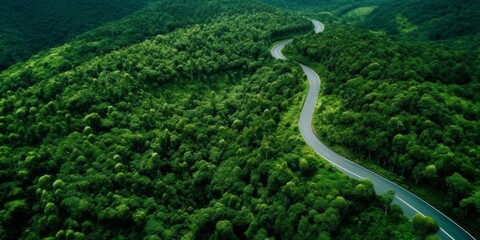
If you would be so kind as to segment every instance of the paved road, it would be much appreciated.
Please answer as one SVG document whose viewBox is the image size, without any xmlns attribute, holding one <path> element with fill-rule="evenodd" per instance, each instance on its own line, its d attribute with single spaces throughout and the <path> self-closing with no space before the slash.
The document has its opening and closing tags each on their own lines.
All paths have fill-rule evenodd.
<svg viewBox="0 0 480 240">
<path fill-rule="evenodd" d="M 320 89 L 320 79 L 316 72 L 301 63 L 300 65 L 307 76 L 309 83 L 309 89 L 301 114 L 299 121 L 299 126 L 301 134 L 308 145 L 312 147 L 317 153 L 347 175 L 356 179 L 368 179 L 373 182 L 376 193 L 380 195 L 389 190 L 395 190 L 395 198 L 393 203 L 399 205 L 403 210 L 405 215 L 410 218 L 416 213 L 433 217 L 437 222 L 441 228 L 437 235 L 442 239 L 448 240 L 453 239 L 459 240 L 476 239 L 454 222 L 439 211 L 415 195 L 394 183 L 371 171 L 341 156 L 330 149 L 318 139 L 314 132 L 312 120 Z M 282 49 L 293 41 L 289 39 L 276 44 L 271 51 L 273 58 L 284 60 L 287 58 L 282 54 Z M 315 32 L 323 32 L 324 26 L 320 21 L 311 20 L 315 27 Z"/>
<path fill-rule="evenodd" d="M 282 51 L 286 45 L 290 44 L 292 41 L 292 39 L 287 39 L 289 40 L 285 40 L 275 45 L 271 50 L 271 55 L 275 58 L 281 60 L 286 60 L 287 58 L 283 55 Z"/>
<path fill-rule="evenodd" d="M 315 33 L 319 33 L 324 31 L 324 24 L 317 20 L 311 19 L 312 22 L 314 26 L 314 31 Z"/>
</svg>

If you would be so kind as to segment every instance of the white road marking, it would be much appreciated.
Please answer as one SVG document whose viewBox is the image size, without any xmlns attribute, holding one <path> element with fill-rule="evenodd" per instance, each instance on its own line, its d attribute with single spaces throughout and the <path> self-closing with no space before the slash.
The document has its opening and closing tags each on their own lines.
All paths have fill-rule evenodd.
<svg viewBox="0 0 480 240">
<path fill-rule="evenodd" d="M 454 238 L 444 230 L 445 229 L 440 228 L 441 231 L 447 235 L 450 239 L 455 240 L 455 238 Z"/>
<path fill-rule="evenodd" d="M 365 179 L 366 178 L 343 167 L 329 159 L 329 153 L 322 154 L 308 142 L 305 136 L 309 132 L 307 127 L 302 125 L 301 128 L 302 132 L 302 136 L 309 146 L 313 148 L 315 152 L 336 167 L 348 173 L 361 179 Z M 426 204 L 435 211 L 442 215 L 452 223 L 453 223 L 473 239 L 476 239 L 455 222 L 449 218 L 444 214 L 423 200 L 402 187 L 368 169 L 364 169 L 371 173 L 378 176 L 383 180 L 398 187 L 407 193 L 412 194 L 412 195 Z M 293 41 L 290 39 L 276 45 L 272 50 L 272 54 L 276 59 L 280 59 L 284 60 L 288 59 L 282 54 L 282 49 Z M 302 64 L 300 64 L 310 82 L 310 78 L 313 74 L 317 79 L 320 84 L 320 78 L 316 72 L 312 69 Z M 394 197 L 416 212 L 424 216 L 426 216 L 404 200 L 397 196 Z M 315 31 L 317 34 L 317 30 L 323 31 L 324 25 L 320 22 L 316 20 L 311 20 L 315 26 Z M 439 230 L 451 239 L 456 240 L 451 235 L 442 228 Z M 310 90 L 307 96 L 307 100 L 311 97 Z M 322 148 L 326 148 L 326 146 L 319 145 Z M 312 89 L 312 84 L 310 84 L 310 89 Z M 320 142 L 315 135 L 316 140 Z M 302 110 L 302 115 L 305 115 Z M 314 131 L 311 128 L 310 131 Z M 312 115 L 313 113 L 307 115 Z"/>
<path fill-rule="evenodd" d="M 426 216 L 424 214 L 408 203 L 399 197 L 397 196 L 394 197 L 399 200 L 409 207 L 416 212 L 422 215 L 422 216 Z M 447 235 L 450 239 L 455 240 L 455 238 L 454 238 L 449 234 L 442 228 L 440 228 L 440 232 L 441 231 Z"/>
</svg>

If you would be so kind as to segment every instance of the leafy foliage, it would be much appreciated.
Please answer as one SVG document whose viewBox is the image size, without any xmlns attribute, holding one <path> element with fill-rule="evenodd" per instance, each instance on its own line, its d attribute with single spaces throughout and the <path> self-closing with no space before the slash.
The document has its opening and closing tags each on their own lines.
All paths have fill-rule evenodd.
<svg viewBox="0 0 480 240">
<path fill-rule="evenodd" d="M 388 38 L 371 33 L 338 26 L 334 26 L 320 36 L 306 36 L 296 40 L 292 46 L 294 51 L 306 61 L 310 61 L 323 66 L 319 68 L 323 77 L 321 105 L 316 116 L 316 128 L 322 139 L 332 144 L 337 144 L 347 147 L 363 158 L 368 159 L 384 168 L 397 174 L 416 184 L 430 185 L 443 191 L 446 195 L 445 208 L 452 210 L 451 214 L 467 220 L 474 225 L 480 221 L 478 212 L 472 211 L 474 204 L 466 200 L 464 206 L 471 206 L 468 210 L 460 205 L 462 199 L 473 199 L 474 189 L 478 189 L 480 185 L 479 158 L 479 139 L 480 113 L 478 93 L 480 88 L 479 75 L 479 59 L 475 53 L 452 49 L 447 45 L 399 40 L 395 42 Z"/>
<path fill-rule="evenodd" d="M 291 1 L 281 0 L 262 0 L 265 2 L 272 5 L 282 8 L 292 10 L 300 11 L 306 13 L 318 13 L 323 11 L 327 12 L 334 13 L 341 15 L 345 13 L 358 7 L 365 6 L 378 2 L 378 0 L 295 0 Z"/>
<path fill-rule="evenodd" d="M 423 216 L 417 213 L 412 219 L 412 223 L 415 230 L 418 235 L 424 239 L 426 238 L 430 235 L 434 234 L 439 231 L 439 227 L 435 221 L 431 218 L 427 216 Z"/>
<path fill-rule="evenodd" d="M 223 14 L 230 15 L 242 12 L 255 12 L 267 8 L 262 4 L 255 4 L 250 1 L 243 1 L 239 3 L 235 0 L 220 0 L 204 1 L 200 0 L 176 1 L 160 0 L 137 12 L 115 22 L 110 23 L 78 36 L 67 44 L 47 50 L 33 57 L 24 64 L 14 66 L 0 73 L 0 92 L 21 87 L 25 87 L 71 69 L 98 56 L 112 52 L 143 41 L 148 38 L 152 38 L 158 35 L 171 32 L 178 28 L 189 26 L 195 24 L 208 22 Z"/>
<path fill-rule="evenodd" d="M 363 0 L 359 1 L 347 0 L 294 0 L 290 1 L 278 0 L 264 0 L 264 2 L 286 9 L 298 11 L 315 18 L 321 17 L 322 21 L 334 22 L 353 25 L 356 27 L 364 28 L 382 34 L 386 33 L 396 37 L 426 40 L 446 40 L 452 44 L 473 51 L 478 50 L 478 44 L 476 44 L 480 39 L 480 5 L 479 1 L 467 0 L 454 1 L 444 0 L 427 1 L 415 0 Z"/>
<path fill-rule="evenodd" d="M 478 24 L 480 21 L 480 2 L 469 0 L 459 0 L 455 1 L 443 0 L 430 1 L 410 0 L 406 1 L 402 0 L 396 0 L 392 1 L 379 1 L 378 6 L 368 17 L 362 25 L 369 28 L 377 30 L 381 30 L 391 34 L 398 34 L 402 32 L 403 28 L 402 24 L 399 18 L 403 17 L 412 24 L 419 27 L 408 34 L 410 34 L 433 40 L 453 38 L 468 35 L 476 35 L 480 32 L 480 28 Z"/>
<path fill-rule="evenodd" d="M 14 1 L 0 0 L 0 23 L 2 27 L 0 30 L 0 71 L 17 62 L 26 59 L 38 51 L 63 43 L 79 34 L 94 28 L 104 23 L 121 18 L 143 7 L 148 4 L 151 0 L 130 0 L 126 1 L 116 0 L 102 1 L 94 0 L 85 0 L 81 1 L 65 0 L 60 3 L 54 0 L 44 0 L 40 1 L 28 0 Z"/>
<path fill-rule="evenodd" d="M 35 65 L 20 79 L 35 78 L 1 92 L 0 145 L 0 206 L 0 236 L 4 239 L 36 239 L 43 238 L 76 239 L 226 239 L 257 239 L 274 238 L 305 239 L 319 236 L 343 239 L 361 238 L 365 234 L 378 238 L 415 239 L 413 228 L 398 209 L 384 214 L 385 203 L 375 196 L 371 183 L 349 179 L 305 149 L 293 120 L 298 116 L 289 108 L 300 103 L 303 96 L 302 72 L 286 63 L 276 62 L 269 56 L 268 47 L 272 41 L 286 33 L 304 32 L 312 27 L 304 19 L 271 9 L 243 14 L 240 4 L 235 15 L 220 17 L 205 24 L 192 25 L 115 51 L 97 52 L 94 58 L 79 54 L 80 61 L 72 63 L 73 67 L 55 72 L 45 71 L 39 79 L 39 66 Z M 82 41 L 75 41 L 56 50 L 63 56 L 76 56 L 76 52 L 67 50 L 82 47 Z M 57 60 L 48 54 L 40 60 L 49 64 Z"/>
</svg>

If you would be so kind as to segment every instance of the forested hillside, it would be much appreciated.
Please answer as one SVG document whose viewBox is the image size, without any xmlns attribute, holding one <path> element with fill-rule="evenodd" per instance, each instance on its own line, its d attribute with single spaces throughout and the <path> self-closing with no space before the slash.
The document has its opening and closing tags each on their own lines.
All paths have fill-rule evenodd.
<svg viewBox="0 0 480 240">
<path fill-rule="evenodd" d="M 331 239 L 420 239 L 439 230 L 427 220 L 410 224 L 397 206 L 390 206 L 392 195 L 376 196 L 370 182 L 349 179 L 317 156 L 302 141 L 295 124 L 306 87 L 299 69 L 287 63 L 275 62 L 269 55 L 269 45 L 279 37 L 311 30 L 310 23 L 303 18 L 275 10 L 253 1 L 224 1 L 214 10 L 217 1 L 176 1 L 165 14 L 149 15 L 150 10 L 86 34 L 64 46 L 45 52 L 26 63 L 3 72 L 0 95 L 0 207 L 0 239 L 309 239 L 316 238 Z M 129 38 L 125 32 L 144 34 Z M 194 12 L 200 4 L 206 11 Z M 149 39 L 157 31 L 164 33 Z"/>
<path fill-rule="evenodd" d="M 461 39 L 466 38 L 465 41 L 456 44 L 478 47 L 474 44 L 480 39 L 480 2 L 473 0 L 460 0 L 456 1 L 446 0 L 425 1 L 421 0 L 363 0 L 359 1 L 349 0 L 342 0 L 338 1 L 330 0 L 294 0 L 290 1 L 282 0 L 264 0 L 265 2 L 282 8 L 296 11 L 314 16 L 324 12 L 332 14 L 327 18 L 345 24 L 350 24 L 378 32 L 396 36 L 408 37 L 412 37 L 416 39 L 431 40 Z"/>
<path fill-rule="evenodd" d="M 234 0 L 214 0 L 210 1 L 196 0 L 175 1 L 165 0 L 160 0 L 129 16 L 118 21 L 107 24 L 79 36 L 65 45 L 47 50 L 33 57 L 24 64 L 12 67 L 0 73 L 0 92 L 21 87 L 26 87 L 33 83 L 46 79 L 56 74 L 67 71 L 97 56 L 105 54 L 145 40 L 160 34 L 164 34 L 175 30 L 175 29 L 213 20 L 220 15 L 231 15 L 238 12 L 255 12 L 267 8 L 262 4 L 252 4 L 248 2 L 238 2 Z"/>
<path fill-rule="evenodd" d="M 153 0 L 84 0 L 80 1 L 72 0 L 44 0 L 40 1 L 32 0 L 19 0 L 15 1 L 7 0 L 0 0 L 0 48 L 0 71 L 15 63 L 26 59 L 41 50 L 61 44 L 79 34 L 99 26 L 109 21 L 119 19 L 143 7 Z"/>
<path fill-rule="evenodd" d="M 376 8 L 371 14 L 366 17 L 364 22 L 359 25 L 371 29 L 383 31 L 389 34 L 405 34 L 425 39 L 436 40 L 455 38 L 466 36 L 478 35 L 480 32 L 480 2 L 473 0 L 457 0 L 453 1 L 449 0 L 421 1 L 423 0 L 395 0 L 391 1 L 379 1 Z"/>
<path fill-rule="evenodd" d="M 387 37 L 368 32 L 340 26 L 333 26 L 321 36 L 309 35 L 295 40 L 290 50 L 297 58 L 316 66 L 323 80 L 319 107 L 316 114 L 315 127 L 321 139 L 332 145 L 340 145 L 352 151 L 361 159 L 367 159 L 400 176 L 418 187 L 439 190 L 433 200 L 442 209 L 476 230 L 480 223 L 480 161 L 480 101 L 479 62 L 478 53 L 454 50 L 449 46 L 431 42 L 393 41 Z"/>
<path fill-rule="evenodd" d="M 380 0 L 262 0 L 262 1 L 275 6 L 286 9 L 298 11 L 305 13 L 316 14 L 324 12 L 327 12 L 331 14 L 335 14 L 342 15 L 342 14 L 358 7 L 369 5 L 377 2 Z"/>
</svg>

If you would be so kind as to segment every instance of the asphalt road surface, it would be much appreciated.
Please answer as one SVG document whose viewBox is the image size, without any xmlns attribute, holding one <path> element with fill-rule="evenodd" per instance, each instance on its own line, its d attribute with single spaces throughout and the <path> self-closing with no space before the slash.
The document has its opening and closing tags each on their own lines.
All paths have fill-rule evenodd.
<svg viewBox="0 0 480 240">
<path fill-rule="evenodd" d="M 309 89 L 301 114 L 299 121 L 299 126 L 301 134 L 307 144 L 315 150 L 315 152 L 331 163 L 338 169 L 350 177 L 357 179 L 369 179 L 374 185 L 376 193 L 380 195 L 390 190 L 395 190 L 395 197 L 393 203 L 399 205 L 403 210 L 405 215 L 410 218 L 417 213 L 428 216 L 433 217 L 437 222 L 441 228 L 437 235 L 442 239 L 448 240 L 452 239 L 461 240 L 476 239 L 465 230 L 449 218 L 423 200 L 407 190 L 377 174 L 341 156 L 330 149 L 317 138 L 313 128 L 312 121 L 321 85 L 320 79 L 316 72 L 307 66 L 299 64 L 305 73 L 309 82 Z M 293 41 L 289 39 L 276 44 L 272 49 L 271 53 L 274 58 L 281 60 L 287 59 L 282 53 L 283 48 Z M 311 20 L 314 25 L 315 33 L 323 32 L 325 26 L 317 20 Z"/>
</svg>

